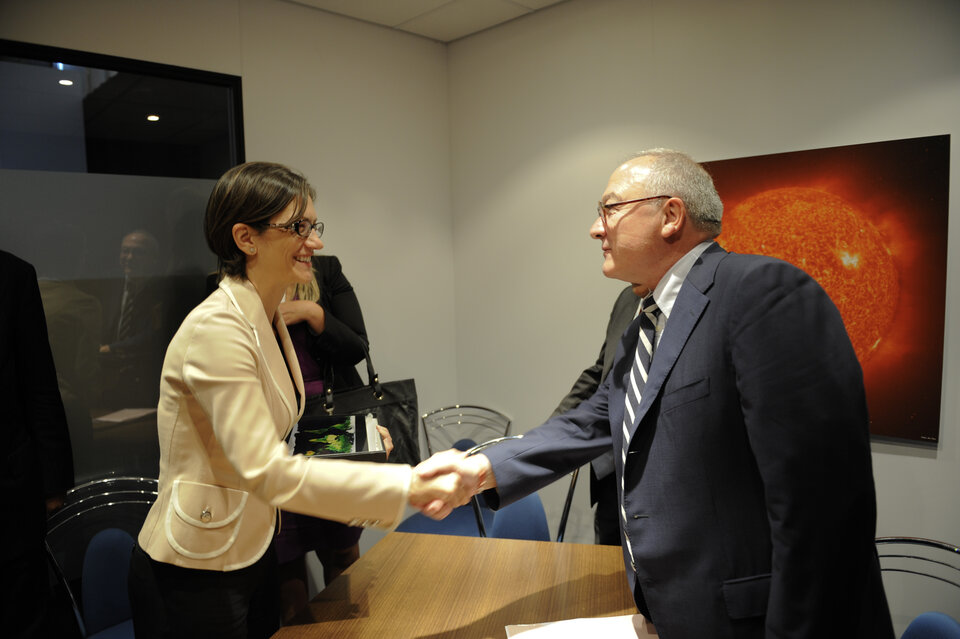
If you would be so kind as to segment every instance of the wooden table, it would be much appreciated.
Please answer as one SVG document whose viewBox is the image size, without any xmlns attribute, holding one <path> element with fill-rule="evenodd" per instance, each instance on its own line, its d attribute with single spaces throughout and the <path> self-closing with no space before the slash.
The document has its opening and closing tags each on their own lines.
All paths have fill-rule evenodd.
<svg viewBox="0 0 960 639">
<path fill-rule="evenodd" d="M 625 577 L 620 547 L 392 532 L 314 598 L 307 613 L 293 626 L 284 627 L 275 635 L 276 639 L 308 638 L 461 639 L 505 638 L 505 626 L 575 618 L 635 614 L 636 608 Z"/>
</svg>

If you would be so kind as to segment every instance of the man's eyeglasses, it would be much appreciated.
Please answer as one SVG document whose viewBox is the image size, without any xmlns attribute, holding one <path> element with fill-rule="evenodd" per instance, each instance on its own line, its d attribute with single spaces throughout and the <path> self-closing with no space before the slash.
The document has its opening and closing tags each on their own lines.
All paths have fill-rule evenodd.
<svg viewBox="0 0 960 639">
<path fill-rule="evenodd" d="M 302 238 L 309 238 L 311 231 L 315 231 L 318 237 L 322 237 L 324 229 L 324 223 L 320 221 L 313 224 L 303 218 L 301 220 L 285 224 L 266 224 L 265 226 L 271 228 L 275 228 L 288 231 L 296 234 Z"/>
<path fill-rule="evenodd" d="M 612 213 L 611 209 L 623 205 L 638 203 L 651 200 L 654 200 L 673 197 L 669 195 L 660 195 L 656 196 L 653 196 L 616 202 L 611 202 L 605 203 L 599 200 L 597 207 L 597 213 L 605 227 L 607 224 L 607 216 Z"/>
</svg>

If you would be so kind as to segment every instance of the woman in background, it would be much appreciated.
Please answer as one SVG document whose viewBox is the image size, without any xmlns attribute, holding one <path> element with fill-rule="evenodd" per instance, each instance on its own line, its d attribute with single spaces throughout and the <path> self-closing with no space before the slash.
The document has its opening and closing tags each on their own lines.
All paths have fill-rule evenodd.
<svg viewBox="0 0 960 639">
<path fill-rule="evenodd" d="M 288 287 L 312 279 L 311 255 L 322 247 L 312 190 L 303 176 L 279 164 L 252 162 L 231 169 L 215 184 L 208 203 L 204 225 L 206 239 L 225 275 L 217 289 L 187 316 L 168 346 L 162 371 L 157 419 L 160 450 L 158 497 L 146 517 L 131 562 L 129 581 L 135 631 L 138 639 L 157 637 L 268 637 L 280 626 L 273 541 L 279 508 L 342 522 L 390 528 L 400 520 L 407 502 L 439 518 L 451 509 L 434 499 L 464 504 L 470 497 L 455 474 L 436 480 L 421 480 L 409 466 L 328 459 L 314 460 L 291 454 L 284 440 L 304 410 L 304 387 L 295 351 L 278 306 Z"/>
<path fill-rule="evenodd" d="M 352 286 L 343 274 L 338 257 L 315 255 L 312 259 L 314 277 L 308 282 L 289 286 L 279 309 L 296 351 L 304 381 L 306 400 L 305 414 L 319 414 L 326 382 L 334 391 L 362 385 L 362 380 L 354 366 L 364 360 L 369 345 L 359 303 Z M 308 603 L 307 576 L 305 555 L 314 550 L 323 568 L 324 583 L 328 584 L 359 558 L 359 540 L 362 528 L 290 512 L 283 511 L 276 546 L 278 556 L 282 613 L 284 624 Z M 388 454 L 392 445 L 388 430 L 379 426 Z"/>
</svg>

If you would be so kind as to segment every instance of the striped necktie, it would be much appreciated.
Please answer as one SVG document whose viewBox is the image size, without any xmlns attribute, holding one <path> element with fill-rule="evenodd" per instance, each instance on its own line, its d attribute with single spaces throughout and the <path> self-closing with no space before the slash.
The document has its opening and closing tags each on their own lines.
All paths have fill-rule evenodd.
<svg viewBox="0 0 960 639">
<path fill-rule="evenodd" d="M 647 379 L 655 344 L 655 330 L 660 312 L 651 293 L 641 301 L 639 328 L 639 339 L 626 390 L 623 425 L 622 466 L 624 470 L 621 474 L 621 495 L 625 490 L 624 481 L 626 460 L 630 441 L 630 429 L 636 420 L 636 416 Z M 635 570 L 632 547 L 627 529 L 627 515 L 621 499 L 621 515 L 625 541 L 631 562 L 631 567 Z"/>
<path fill-rule="evenodd" d="M 118 321 L 117 336 L 117 340 L 123 340 L 129 338 L 132 333 L 132 323 L 133 319 L 132 312 L 134 291 L 134 287 L 131 281 L 125 278 L 122 291 L 120 312 Z"/>
</svg>

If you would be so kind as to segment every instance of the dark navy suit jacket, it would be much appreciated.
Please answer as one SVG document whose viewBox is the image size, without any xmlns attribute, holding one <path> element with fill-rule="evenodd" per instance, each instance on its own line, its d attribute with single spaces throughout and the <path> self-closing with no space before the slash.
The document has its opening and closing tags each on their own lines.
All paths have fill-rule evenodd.
<svg viewBox="0 0 960 639">
<path fill-rule="evenodd" d="M 499 487 L 487 497 L 494 506 L 513 502 L 604 452 L 615 450 L 617 478 L 624 477 L 624 503 L 636 566 L 635 576 L 625 549 L 624 556 L 631 588 L 639 587 L 662 639 L 846 637 L 885 639 L 894 637 L 874 546 L 876 510 L 862 372 L 837 309 L 814 279 L 785 262 L 765 257 L 731 254 L 714 244 L 701 255 L 685 280 L 656 349 L 635 425 L 631 425 L 626 465 L 621 462 L 624 387 L 639 331 L 635 320 L 625 333 L 611 373 L 592 398 L 517 439 L 486 449 Z"/>
</svg>

